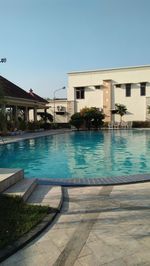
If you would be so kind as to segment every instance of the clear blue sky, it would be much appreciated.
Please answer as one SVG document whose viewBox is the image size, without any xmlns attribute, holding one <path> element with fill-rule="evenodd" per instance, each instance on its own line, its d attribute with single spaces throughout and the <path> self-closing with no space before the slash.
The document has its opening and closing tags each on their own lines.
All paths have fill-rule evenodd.
<svg viewBox="0 0 150 266">
<path fill-rule="evenodd" d="M 44 97 L 53 97 L 53 91 L 63 86 L 67 86 L 67 72 L 73 71 L 84 70 L 140 65 L 150 64 L 150 0 L 0 0 L 0 57 L 7 57 L 7 64 L 0 64 L 0 74 L 26 90 L 33 88 L 35 92 Z M 65 96 L 65 92 L 61 91 L 57 93 L 57 97 L 61 97 Z"/>
</svg>

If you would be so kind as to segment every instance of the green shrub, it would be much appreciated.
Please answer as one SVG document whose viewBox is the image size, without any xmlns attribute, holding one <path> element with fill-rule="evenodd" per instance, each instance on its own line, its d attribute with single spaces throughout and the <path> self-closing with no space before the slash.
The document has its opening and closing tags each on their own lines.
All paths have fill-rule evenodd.
<svg viewBox="0 0 150 266">
<path fill-rule="evenodd" d="M 150 121 L 133 121 L 132 126 L 134 128 L 150 128 Z"/>
<path fill-rule="evenodd" d="M 80 113 L 76 113 L 71 116 L 70 124 L 74 126 L 79 130 L 81 127 L 85 129 L 85 128 L 89 130 L 92 128 L 92 129 L 96 129 L 101 128 L 103 124 L 103 120 L 105 117 L 104 113 L 97 108 L 96 107 L 92 107 L 88 108 L 86 107 L 82 109 L 81 108 Z"/>
<path fill-rule="evenodd" d="M 75 127 L 79 130 L 83 124 L 84 122 L 84 120 L 81 114 L 80 113 L 76 113 L 71 116 L 70 125 L 74 126 Z"/>
<path fill-rule="evenodd" d="M 50 130 L 52 127 L 53 126 L 49 123 L 43 123 L 39 126 L 45 130 Z"/>
<path fill-rule="evenodd" d="M 103 125 L 104 128 L 108 128 L 109 122 L 104 122 Z"/>
<path fill-rule="evenodd" d="M 18 123 L 18 129 L 23 131 L 27 129 L 27 124 L 24 120 L 20 120 Z"/>
<path fill-rule="evenodd" d="M 29 129 L 27 130 L 35 130 L 40 129 L 41 125 L 42 124 L 38 121 L 34 122 L 33 120 L 32 122 L 28 122 L 27 128 Z"/>
<path fill-rule="evenodd" d="M 7 121 L 7 130 L 10 131 L 14 131 L 15 127 L 15 122 L 13 121 Z"/>
<path fill-rule="evenodd" d="M 51 129 L 58 129 L 71 128 L 70 124 L 68 123 L 51 123 Z"/>
<path fill-rule="evenodd" d="M 0 111 L 0 131 L 5 132 L 7 131 L 7 122 L 5 113 L 1 110 Z"/>
</svg>

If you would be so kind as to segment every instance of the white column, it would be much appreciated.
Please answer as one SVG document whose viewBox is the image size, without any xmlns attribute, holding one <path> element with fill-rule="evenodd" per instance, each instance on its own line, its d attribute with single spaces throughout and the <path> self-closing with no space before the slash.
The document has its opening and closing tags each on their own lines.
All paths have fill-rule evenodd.
<svg viewBox="0 0 150 266">
<path fill-rule="evenodd" d="M 37 120 L 37 109 L 38 108 L 34 107 L 34 122 L 38 121 Z"/>
</svg>

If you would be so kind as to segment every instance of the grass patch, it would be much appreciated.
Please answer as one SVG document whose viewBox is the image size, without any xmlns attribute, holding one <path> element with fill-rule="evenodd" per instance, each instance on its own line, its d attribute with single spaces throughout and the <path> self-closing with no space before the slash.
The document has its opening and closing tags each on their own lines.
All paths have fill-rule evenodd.
<svg viewBox="0 0 150 266">
<path fill-rule="evenodd" d="M 43 219 L 46 215 L 54 210 L 46 206 L 39 206 L 29 205 L 25 203 L 24 202 L 20 197 L 12 197 L 1 195 L 0 196 L 0 249 L 1 249 L 12 243 L 20 237 L 26 233 Z"/>
</svg>

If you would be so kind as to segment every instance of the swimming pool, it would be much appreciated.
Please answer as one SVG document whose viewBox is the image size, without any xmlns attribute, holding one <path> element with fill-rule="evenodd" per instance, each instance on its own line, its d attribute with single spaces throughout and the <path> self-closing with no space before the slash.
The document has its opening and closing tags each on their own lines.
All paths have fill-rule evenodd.
<svg viewBox="0 0 150 266">
<path fill-rule="evenodd" d="M 23 168 L 25 171 L 25 176 L 31 178 L 31 177 L 44 178 L 87 178 L 110 177 L 146 173 L 150 173 L 150 131 L 146 130 L 111 130 L 113 131 L 78 132 L 74 132 L 37 138 L 4 145 L 0 145 L 0 167 L 13 168 Z"/>
</svg>

